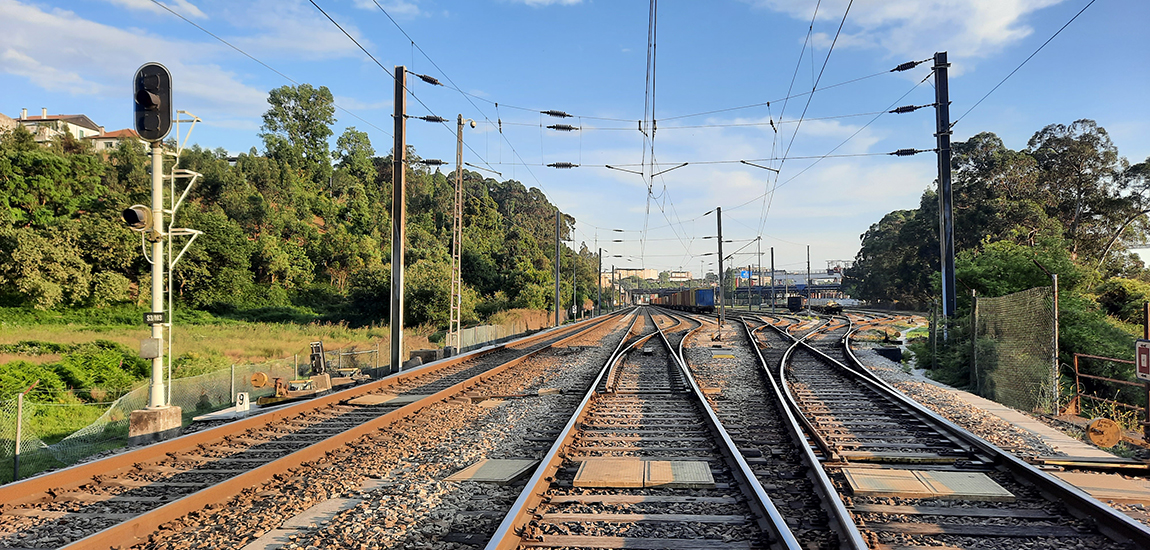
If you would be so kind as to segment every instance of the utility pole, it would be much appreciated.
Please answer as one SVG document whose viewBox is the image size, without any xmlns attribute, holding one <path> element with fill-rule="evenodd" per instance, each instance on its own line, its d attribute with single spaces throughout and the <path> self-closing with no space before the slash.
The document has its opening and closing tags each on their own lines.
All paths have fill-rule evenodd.
<svg viewBox="0 0 1150 550">
<path fill-rule="evenodd" d="M 601 303 L 602 299 L 602 248 L 598 248 L 598 257 L 597 280 L 596 316 L 601 315 L 602 311 Z"/>
<path fill-rule="evenodd" d="M 721 220 L 721 207 L 716 207 L 717 221 L 718 261 L 719 287 L 720 313 L 718 327 L 718 340 L 721 341 L 722 335 L 722 326 L 725 319 L 724 280 L 723 263 L 723 254 L 722 241 L 723 243 Z"/>
<path fill-rule="evenodd" d="M 610 306 L 612 313 L 615 309 L 615 305 L 616 279 L 616 272 L 615 267 L 616 266 L 612 265 L 611 288 Z"/>
<path fill-rule="evenodd" d="M 573 306 L 575 309 L 574 319 L 578 320 L 578 313 L 581 309 L 577 302 L 577 292 L 576 253 L 574 246 L 574 231 L 572 237 L 573 250 L 572 251 L 572 266 L 573 288 L 572 292 L 573 300 Z"/>
<path fill-rule="evenodd" d="M 757 243 L 758 271 L 756 280 L 758 288 L 760 300 L 759 301 L 759 310 L 762 310 L 763 291 L 763 287 L 761 279 L 762 265 L 761 240 L 761 235 L 757 239 Z"/>
<path fill-rule="evenodd" d="M 938 153 L 940 234 L 941 270 L 943 301 L 943 315 L 948 320 L 953 317 L 955 310 L 954 236 L 951 171 L 951 127 L 949 111 L 948 73 L 947 52 L 939 52 L 934 54 L 934 69 L 936 98 L 936 133 Z M 944 330 L 944 340 L 948 336 Z"/>
<path fill-rule="evenodd" d="M 394 126 L 392 217 L 391 291 L 390 306 L 390 372 L 399 372 L 403 366 L 401 360 L 403 335 L 404 277 L 405 225 L 406 218 L 405 185 L 406 147 L 405 141 L 406 121 L 406 66 L 395 66 L 394 76 L 395 86 L 394 104 L 395 108 Z"/>
<path fill-rule="evenodd" d="M 770 249 L 771 280 L 772 282 L 772 293 L 771 291 L 772 301 L 771 310 L 774 314 L 777 299 L 776 292 L 775 267 L 774 260 L 774 251 L 773 246 Z"/>
<path fill-rule="evenodd" d="M 462 232 L 462 171 L 463 117 L 459 113 L 457 121 L 457 153 L 456 158 L 457 164 L 455 194 L 455 202 L 453 213 L 452 277 L 451 286 L 451 296 L 448 344 L 453 345 L 456 354 L 461 346 L 461 258 Z"/>
<path fill-rule="evenodd" d="M 153 226 L 152 239 L 152 312 L 164 312 L 164 246 L 163 237 L 164 233 L 163 214 L 163 141 L 154 141 L 151 143 L 152 181 L 151 205 Z M 164 357 L 161 353 L 151 359 L 152 365 L 148 408 L 153 409 L 165 407 L 163 376 Z M 161 341 L 163 337 L 163 323 L 156 323 L 151 325 L 151 336 L 154 341 Z"/>
<path fill-rule="evenodd" d="M 810 247 L 811 246 L 807 245 L 807 260 L 806 265 L 807 269 L 806 286 L 806 293 L 807 311 L 808 317 L 811 313 L 811 284 L 810 261 Z"/>
<path fill-rule="evenodd" d="M 561 298 L 560 293 L 560 233 L 561 213 L 557 208 L 555 222 L 555 327 L 560 325 Z"/>
</svg>

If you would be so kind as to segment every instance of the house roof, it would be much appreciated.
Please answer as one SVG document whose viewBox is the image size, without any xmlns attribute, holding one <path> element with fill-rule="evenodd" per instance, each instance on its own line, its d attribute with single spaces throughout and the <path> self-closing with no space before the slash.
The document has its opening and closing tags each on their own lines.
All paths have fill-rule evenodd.
<svg viewBox="0 0 1150 550">
<path fill-rule="evenodd" d="M 38 116 L 29 116 L 19 120 L 22 122 L 37 122 L 62 121 L 79 126 L 99 131 L 100 127 L 84 114 L 76 115 L 58 115 Z"/>
<path fill-rule="evenodd" d="M 138 133 L 133 129 L 122 129 L 109 132 L 106 132 L 96 136 L 92 136 L 88 139 L 112 138 L 117 139 L 139 139 Z"/>
</svg>

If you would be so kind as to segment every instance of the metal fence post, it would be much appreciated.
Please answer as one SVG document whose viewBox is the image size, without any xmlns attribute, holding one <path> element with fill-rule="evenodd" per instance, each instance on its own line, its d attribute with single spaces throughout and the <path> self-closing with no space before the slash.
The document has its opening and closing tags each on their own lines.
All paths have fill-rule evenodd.
<svg viewBox="0 0 1150 550">
<path fill-rule="evenodd" d="M 236 390 L 235 377 L 235 364 L 233 363 L 230 368 L 230 376 L 231 380 L 230 385 L 230 396 L 231 402 L 235 403 Z"/>
<path fill-rule="evenodd" d="M 932 362 L 931 366 L 932 370 L 937 369 L 938 363 L 938 347 L 937 342 L 938 338 L 937 315 L 937 303 L 932 300 L 930 326 L 930 338 L 932 349 Z"/>
<path fill-rule="evenodd" d="M 298 377 L 299 375 L 298 364 L 298 354 L 293 354 L 293 377 Z"/>
<path fill-rule="evenodd" d="M 19 481 L 19 473 L 22 433 L 22 422 L 23 402 L 24 394 L 22 393 L 17 395 L 17 407 L 16 432 L 14 454 L 14 460 L 13 481 Z"/>
<path fill-rule="evenodd" d="M 979 377 L 977 361 L 978 333 L 977 319 L 978 311 L 976 290 L 971 289 L 972 302 L 971 309 L 971 377 L 974 384 L 975 393 L 981 395 L 980 390 Z"/>
</svg>

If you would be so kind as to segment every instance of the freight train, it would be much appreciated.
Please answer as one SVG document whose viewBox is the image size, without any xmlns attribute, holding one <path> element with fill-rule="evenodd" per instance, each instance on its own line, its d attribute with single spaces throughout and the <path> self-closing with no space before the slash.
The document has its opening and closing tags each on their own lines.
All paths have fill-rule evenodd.
<svg viewBox="0 0 1150 550">
<path fill-rule="evenodd" d="M 720 300 L 717 290 L 713 288 L 689 289 L 652 299 L 652 304 L 673 309 L 698 313 L 712 313 Z"/>
</svg>

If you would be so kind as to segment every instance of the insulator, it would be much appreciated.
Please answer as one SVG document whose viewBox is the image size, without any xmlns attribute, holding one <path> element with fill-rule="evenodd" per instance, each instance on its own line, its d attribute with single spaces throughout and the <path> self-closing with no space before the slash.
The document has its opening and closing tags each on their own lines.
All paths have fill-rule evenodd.
<svg viewBox="0 0 1150 550">
<path fill-rule="evenodd" d="M 557 124 L 555 125 L 550 125 L 546 128 L 561 131 L 572 131 L 580 129 L 571 125 L 563 124 Z"/>
<path fill-rule="evenodd" d="M 889 72 L 899 72 L 909 70 L 917 66 L 921 62 L 915 62 L 907 62 L 899 65 L 894 68 Z"/>
<path fill-rule="evenodd" d="M 447 119 L 436 115 L 428 115 L 426 116 L 416 117 L 425 121 L 437 123 L 442 123 L 447 122 Z"/>
<path fill-rule="evenodd" d="M 425 82 L 434 85 L 441 86 L 443 85 L 439 80 L 434 77 L 428 75 L 416 74 L 416 76 Z"/>
<path fill-rule="evenodd" d="M 921 107 L 911 105 L 906 106 L 901 106 L 888 112 L 898 114 L 903 114 L 912 112 L 916 110 Z"/>
<path fill-rule="evenodd" d="M 557 110 L 545 110 L 540 113 L 547 115 L 555 117 L 564 118 L 568 118 L 574 116 L 563 111 Z"/>
<path fill-rule="evenodd" d="M 577 167 L 580 165 L 567 162 L 557 162 L 546 165 L 549 167 L 561 169 L 568 169 Z"/>
<path fill-rule="evenodd" d="M 444 161 L 439 159 L 425 159 L 418 161 L 418 163 L 430 166 L 440 166 L 448 164 Z"/>
<path fill-rule="evenodd" d="M 896 156 L 911 156 L 921 151 L 915 149 L 900 149 L 888 154 Z"/>
</svg>

